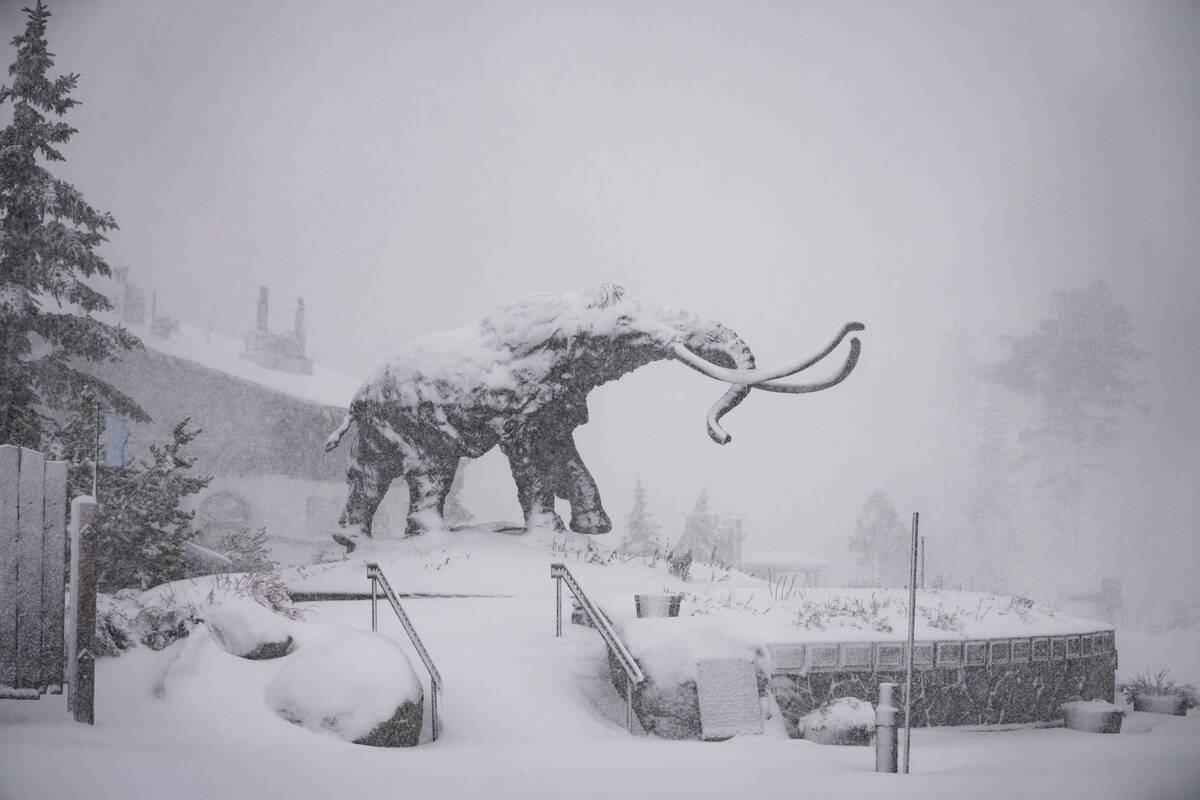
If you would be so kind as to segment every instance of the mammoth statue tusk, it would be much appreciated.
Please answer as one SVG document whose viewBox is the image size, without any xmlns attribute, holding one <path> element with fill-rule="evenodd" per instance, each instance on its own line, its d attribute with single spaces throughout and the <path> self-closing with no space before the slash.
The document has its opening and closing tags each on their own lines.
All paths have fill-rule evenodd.
<svg viewBox="0 0 1200 800">
<path fill-rule="evenodd" d="M 797 393 L 817 391 L 835 385 L 846 377 L 857 362 L 860 346 L 856 338 L 852 340 L 850 357 L 841 374 L 835 379 L 819 384 L 805 385 L 769 383 L 780 378 L 786 377 L 813 366 L 834 350 L 849 333 L 866 329 L 862 323 L 854 322 L 847 324 L 835 339 L 818 355 L 802 362 L 793 362 L 767 369 L 738 370 L 719 367 L 697 356 L 681 344 L 672 345 L 673 354 L 682 362 L 707 376 L 726 383 L 751 386 L 770 391 Z"/>
<path fill-rule="evenodd" d="M 710 437 L 719 444 L 726 444 L 732 439 L 720 424 L 720 419 L 733 406 L 726 401 L 730 395 L 748 392 L 750 388 L 782 393 L 811 393 L 829 388 L 843 381 L 854 369 L 860 354 L 861 346 L 858 338 L 851 338 L 851 350 L 842 371 L 832 379 L 817 384 L 792 384 L 774 382 L 779 378 L 794 374 L 812 366 L 832 352 L 849 333 L 866 329 L 862 323 L 853 322 L 847 324 L 839 334 L 822 352 L 806 361 L 788 364 L 768 369 L 740 370 L 721 368 L 699 357 L 680 344 L 673 345 L 673 353 L 681 361 L 707 376 L 735 385 L 716 403 L 711 407 L 707 419 L 707 426 Z"/>
<path fill-rule="evenodd" d="M 850 339 L 850 352 L 841 372 L 836 376 L 824 382 L 813 384 L 793 384 L 771 381 L 752 384 L 753 388 L 767 391 L 783 393 L 809 393 L 823 390 L 836 385 L 844 380 L 854 368 L 859 358 L 861 347 L 859 340 L 855 337 Z"/>
</svg>

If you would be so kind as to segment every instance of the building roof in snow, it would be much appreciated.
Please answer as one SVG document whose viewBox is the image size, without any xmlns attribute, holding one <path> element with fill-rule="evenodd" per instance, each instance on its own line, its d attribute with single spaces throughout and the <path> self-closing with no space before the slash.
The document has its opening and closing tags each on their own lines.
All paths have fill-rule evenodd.
<svg viewBox="0 0 1200 800">
<path fill-rule="evenodd" d="M 144 329 L 134 331 L 150 350 L 196 363 L 301 400 L 324 406 L 347 408 L 362 380 L 319 363 L 314 363 L 312 375 L 295 374 L 267 368 L 240 357 L 244 346 L 240 340 L 214 332 L 210 333 L 194 325 L 180 323 L 178 330 L 165 339 Z"/>
</svg>

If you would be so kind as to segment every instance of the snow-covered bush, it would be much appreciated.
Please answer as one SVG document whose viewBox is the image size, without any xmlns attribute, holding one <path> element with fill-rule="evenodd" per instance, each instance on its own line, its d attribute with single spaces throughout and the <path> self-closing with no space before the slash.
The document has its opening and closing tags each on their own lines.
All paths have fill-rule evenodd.
<svg viewBox="0 0 1200 800">
<path fill-rule="evenodd" d="M 206 621 L 213 608 L 240 606 L 246 615 L 253 614 L 253 606 L 290 620 L 299 619 L 302 611 L 293 605 L 282 580 L 276 572 L 217 576 L 173 582 L 140 593 L 130 589 L 121 590 L 114 595 L 98 594 L 96 630 L 97 655 L 116 656 L 122 651 L 140 644 L 159 651 L 175 641 L 188 636 L 196 625 Z M 251 626 L 257 630 L 272 630 L 271 637 L 279 628 L 267 625 L 261 620 Z M 226 613 L 226 628 L 232 626 Z"/>
</svg>

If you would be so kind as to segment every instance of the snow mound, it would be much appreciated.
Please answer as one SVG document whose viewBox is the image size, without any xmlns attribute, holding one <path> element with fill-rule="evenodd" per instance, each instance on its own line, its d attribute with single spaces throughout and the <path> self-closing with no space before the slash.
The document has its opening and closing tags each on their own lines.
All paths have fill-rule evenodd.
<svg viewBox="0 0 1200 800">
<path fill-rule="evenodd" d="M 277 714 L 307 729 L 351 742 L 363 739 L 396 714 L 398 708 L 407 703 L 420 705 L 423 699 L 422 687 L 405 653 L 395 641 L 383 634 L 357 631 L 320 643 L 302 646 L 289 659 L 267 690 L 267 703 Z"/>
<path fill-rule="evenodd" d="M 291 620 L 263 606 L 253 599 L 229 596 L 204 609 L 204 621 L 217 641 L 227 652 L 241 657 L 260 658 L 283 654 L 293 640 Z"/>
</svg>

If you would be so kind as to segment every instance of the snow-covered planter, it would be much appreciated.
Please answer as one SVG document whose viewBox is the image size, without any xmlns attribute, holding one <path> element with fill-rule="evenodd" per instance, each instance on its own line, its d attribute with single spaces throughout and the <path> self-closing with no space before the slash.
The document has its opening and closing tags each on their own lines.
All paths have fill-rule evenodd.
<svg viewBox="0 0 1200 800">
<path fill-rule="evenodd" d="M 393 639 L 378 633 L 354 631 L 331 640 L 299 647 L 280 671 L 266 692 L 268 705 L 285 719 L 310 730 L 349 742 L 377 746 L 413 746 L 419 743 L 423 711 L 423 689 L 405 653 Z"/>
<path fill-rule="evenodd" d="M 1124 685 L 1123 692 L 1136 711 L 1177 715 L 1184 716 L 1189 708 L 1195 707 L 1200 701 L 1200 693 L 1194 685 L 1177 683 L 1170 675 L 1170 671 L 1164 668 L 1156 672 L 1146 671 Z"/>
<path fill-rule="evenodd" d="M 1062 709 L 1065 725 L 1068 729 L 1086 732 L 1116 734 L 1120 733 L 1124 712 L 1112 704 L 1104 701 L 1092 700 L 1094 701 L 1076 701 L 1063 704 Z"/>
<path fill-rule="evenodd" d="M 841 697 L 823 705 L 805 716 L 799 723 L 804 738 L 820 744 L 837 745 L 869 745 L 873 737 L 875 726 L 875 713 L 870 703 L 851 697 Z"/>
<path fill-rule="evenodd" d="M 702 734 L 698 687 L 698 664 L 705 659 L 743 659 L 754 663 L 759 697 L 766 697 L 768 674 L 763 662 L 763 651 L 734 627 L 702 616 L 675 618 L 651 617 L 626 620 L 619 632 L 647 679 L 633 695 L 634 710 L 644 730 L 664 738 L 677 739 L 700 739 Z M 610 671 L 614 685 L 623 697 L 625 692 L 625 674 L 610 652 L 609 657 Z"/>
<path fill-rule="evenodd" d="M 682 598 L 682 594 L 663 594 L 635 594 L 635 608 L 637 617 L 678 617 Z"/>
</svg>

